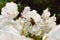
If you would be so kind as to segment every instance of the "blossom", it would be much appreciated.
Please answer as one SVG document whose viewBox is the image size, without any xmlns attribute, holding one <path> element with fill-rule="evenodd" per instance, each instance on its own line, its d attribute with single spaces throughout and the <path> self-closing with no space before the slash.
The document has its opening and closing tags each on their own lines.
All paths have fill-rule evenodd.
<svg viewBox="0 0 60 40">
<path fill-rule="evenodd" d="M 6 17 L 9 18 L 14 18 L 19 14 L 17 4 L 16 4 L 12 2 L 8 3 L 7 3 L 5 7 L 2 8 L 2 10 L 1 14 Z"/>
<path fill-rule="evenodd" d="M 14 25 L 14 20 L 6 18 L 2 16 L 2 18 L 0 15 L 0 28 L 3 28 L 8 25 Z"/>
<path fill-rule="evenodd" d="M 41 33 L 41 29 L 42 25 L 38 24 L 34 25 L 32 27 L 32 24 L 29 28 L 29 32 L 34 35 L 37 36 L 39 36 Z"/>
<path fill-rule="evenodd" d="M 27 18 L 25 19 L 26 21 L 25 21 L 25 24 L 24 27 L 25 27 L 25 29 L 27 29 L 28 32 L 30 32 L 31 34 L 36 34 L 37 35 L 37 31 L 39 32 L 40 31 L 40 24 L 37 24 L 38 22 L 42 22 L 42 20 L 40 16 L 37 12 L 36 10 L 33 10 L 26 13 L 25 15 L 25 17 L 22 18 Z M 33 19 L 34 22 L 35 22 L 35 24 L 34 25 L 31 24 L 31 20 Z M 36 31 L 33 31 L 34 28 Z M 39 28 L 38 31 L 37 28 Z M 32 18 L 32 19 L 31 19 Z M 24 24 L 24 23 L 23 23 Z M 35 24 L 36 24 L 36 25 Z"/>
<path fill-rule="evenodd" d="M 17 7 L 17 4 L 13 3 L 13 2 L 7 3 L 6 6 L 2 8 L 1 15 L 0 15 L 0 40 L 34 40 L 25 36 L 29 36 L 30 37 L 32 35 L 32 38 L 34 38 L 34 36 L 36 36 L 36 39 L 38 37 L 40 38 L 43 37 L 43 40 L 54 40 L 57 39 L 58 40 L 59 39 L 60 40 L 59 38 L 59 32 L 60 30 L 59 29 L 60 29 L 60 26 L 57 27 L 55 20 L 56 21 L 55 13 L 53 16 L 50 17 L 51 14 L 50 14 L 50 12 L 48 11 L 49 9 L 48 8 L 46 10 L 43 11 L 42 15 L 39 15 L 36 10 L 31 10 L 30 7 L 27 6 L 27 7 L 24 8 L 23 12 L 21 12 L 21 17 L 18 18 L 18 19 L 14 20 L 14 18 L 20 13 L 18 12 L 18 7 Z M 46 33 L 46 35 L 44 35 Z M 30 35 L 31 34 L 31 35 Z M 29 35 L 30 35 L 30 36 Z"/>
<path fill-rule="evenodd" d="M 32 26 L 31 21 L 33 19 L 35 23 L 37 23 L 42 21 L 40 15 L 37 12 L 36 10 L 32 10 L 31 12 L 29 7 L 25 7 L 25 8 L 23 12 L 22 15 L 25 14 L 24 16 L 22 16 L 23 18 L 22 19 L 27 18 L 25 19 L 25 22 L 23 21 L 24 22 L 23 24 L 25 23 L 24 28 L 26 30 L 27 33 L 29 32 L 33 34 L 37 34 L 37 31 L 40 31 L 40 26 L 39 25 L 34 25 Z M 33 31 L 33 29 L 37 30 L 37 31 Z M 38 27 L 39 29 L 37 30 L 37 27 Z M 31 19 L 31 18 L 33 18 Z M 36 26 L 38 26 L 36 27 Z M 28 10 L 28 11 L 27 11 Z M 28 31 L 28 32 L 27 32 Z"/>
<path fill-rule="evenodd" d="M 37 12 L 36 15 L 38 17 L 33 16 L 32 18 L 36 17 L 35 18 L 34 21 L 35 19 L 38 20 L 38 21 L 36 21 L 35 25 L 31 26 L 32 27 L 29 32 L 33 34 L 38 35 L 38 34 L 41 35 L 39 34 L 43 35 L 45 33 L 49 33 L 49 31 L 55 28 L 56 28 L 56 21 L 55 23 L 56 19 L 55 15 L 54 14 L 51 18 L 50 16 L 50 12 L 49 13 L 48 9 L 44 10 L 44 13 L 41 15 L 44 15 L 43 17 L 49 17 L 47 19 L 43 18 L 41 17 L 43 16 L 38 16 Z M 48 13 L 49 15 L 47 16 L 46 16 Z M 32 15 L 31 13 L 30 17 Z M 33 15 L 34 15 L 34 14 L 33 13 Z M 41 20 L 39 20 L 39 19 L 40 19 Z"/>
<path fill-rule="evenodd" d="M 57 26 L 57 27 L 53 29 L 47 34 L 43 36 L 43 40 L 60 40 L 60 25 Z"/>
<path fill-rule="evenodd" d="M 0 40 L 33 40 L 29 38 L 27 38 L 24 36 L 20 35 L 18 31 L 11 26 L 9 27 L 7 27 L 0 29 Z"/>
<path fill-rule="evenodd" d="M 25 26 L 24 27 L 25 27 L 25 29 L 27 29 L 27 30 L 29 33 L 34 34 L 34 35 L 39 36 L 40 35 L 41 36 L 42 35 L 43 37 L 44 33 L 49 33 L 49 31 L 56 27 L 56 22 L 55 21 L 56 21 L 56 18 L 54 14 L 52 17 L 50 17 L 51 14 L 50 13 L 47 8 L 47 9 L 43 11 L 42 16 L 38 14 L 36 10 L 32 10 L 32 11 L 29 10 L 29 11 L 26 12 L 24 11 L 25 14 L 23 18 L 25 18 L 23 22 L 24 22 L 23 24 L 25 23 Z M 31 20 L 35 22 L 35 24 L 33 26 L 31 22 Z M 26 20 L 26 19 L 28 19 Z M 52 27 L 52 26 L 54 26 Z M 25 22 L 24 21 L 25 21 Z M 29 23 L 30 23 L 30 24 Z M 41 35 L 40 34 L 41 34 Z"/>
<path fill-rule="evenodd" d="M 39 22 L 41 19 L 40 15 L 38 14 L 36 10 L 33 10 L 31 11 L 26 14 L 26 18 L 30 18 L 34 19 L 35 22 Z"/>
<path fill-rule="evenodd" d="M 31 10 L 30 7 L 26 6 L 28 7 L 25 7 L 22 13 L 21 12 L 22 17 L 25 17 L 27 13 Z"/>
<path fill-rule="evenodd" d="M 54 14 L 52 17 L 48 17 L 50 18 L 45 20 L 43 19 L 44 20 L 44 24 L 42 24 L 46 27 L 43 27 L 44 30 L 48 32 L 50 31 L 47 31 L 55 28 L 56 28 L 56 25 L 57 27 L 55 20 L 56 22 L 56 18 Z M 45 30 L 45 28 L 46 28 L 46 29 Z"/>
<path fill-rule="evenodd" d="M 47 9 L 43 11 L 42 16 L 43 19 L 48 19 L 50 16 L 50 11 L 49 13 L 48 8 L 45 8 Z"/>
<path fill-rule="evenodd" d="M 23 17 L 28 19 L 33 18 L 35 22 L 39 22 L 37 21 L 41 20 L 41 18 L 39 14 L 38 14 L 36 10 L 29 11 L 31 10 L 30 7 L 26 6 L 28 7 L 25 7 L 24 11 L 23 9 L 22 17 Z"/>
<path fill-rule="evenodd" d="M 18 10 L 17 5 L 15 3 L 11 2 L 12 3 L 7 3 L 5 7 L 2 8 L 2 11 L 0 17 L 0 40 L 33 40 L 31 39 L 21 35 L 22 26 L 20 24 L 20 19 L 16 20 L 13 20 L 13 18 L 15 18 L 18 14 L 19 13 Z M 11 18 L 12 18 L 12 19 L 11 20 Z"/>
</svg>

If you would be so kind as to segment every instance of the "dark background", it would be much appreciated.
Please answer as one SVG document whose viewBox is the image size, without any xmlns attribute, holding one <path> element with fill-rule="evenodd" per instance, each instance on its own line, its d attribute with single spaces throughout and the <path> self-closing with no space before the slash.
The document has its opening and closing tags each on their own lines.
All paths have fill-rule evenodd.
<svg viewBox="0 0 60 40">
<path fill-rule="evenodd" d="M 43 10 L 45 10 L 47 8 L 51 9 L 49 11 L 51 12 L 51 16 L 54 14 L 56 14 L 57 19 L 56 23 L 59 24 L 60 24 L 60 0 L 0 0 L 0 12 L 1 10 L 1 9 L 4 5 L 5 7 L 6 2 L 12 2 L 12 1 L 18 4 L 18 8 L 20 13 L 24 8 L 26 6 L 32 7 L 30 8 L 33 9 L 37 10 L 40 15 L 42 14 Z M 19 14 L 18 17 L 20 16 Z"/>
</svg>

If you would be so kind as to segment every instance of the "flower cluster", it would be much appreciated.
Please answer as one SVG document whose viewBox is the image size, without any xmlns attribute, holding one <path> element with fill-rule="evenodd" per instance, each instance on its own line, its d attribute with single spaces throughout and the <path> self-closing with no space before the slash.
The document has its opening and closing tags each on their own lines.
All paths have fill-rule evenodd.
<svg viewBox="0 0 60 40">
<path fill-rule="evenodd" d="M 50 16 L 51 15 L 49 10 L 47 7 L 46 10 L 43 11 L 42 15 L 39 15 L 39 12 L 38 14 L 36 10 L 31 10 L 29 6 L 28 8 L 28 6 L 24 8 L 23 12 L 21 12 L 21 17 L 17 18 L 19 19 L 14 20 L 15 17 L 19 14 L 17 4 L 16 4 L 12 2 L 8 3 L 7 3 L 5 7 L 2 8 L 0 18 L 0 40 L 40 40 L 38 39 L 42 38 L 42 40 L 60 40 L 60 32 L 59 34 L 60 30 L 60 25 L 57 26 L 56 23 L 56 18 L 54 13 L 54 15 L 50 17 Z"/>
</svg>

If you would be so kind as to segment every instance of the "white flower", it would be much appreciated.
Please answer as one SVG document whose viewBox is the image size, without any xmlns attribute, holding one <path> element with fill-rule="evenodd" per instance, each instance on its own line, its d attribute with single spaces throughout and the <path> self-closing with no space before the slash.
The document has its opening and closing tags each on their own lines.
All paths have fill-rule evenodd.
<svg viewBox="0 0 60 40">
<path fill-rule="evenodd" d="M 56 21 L 55 23 L 56 19 L 55 15 L 54 14 L 51 18 L 50 15 L 50 11 L 49 13 L 48 9 L 44 10 L 42 16 L 39 15 L 36 10 L 32 10 L 32 12 L 29 6 L 28 8 L 28 6 L 24 8 L 23 12 L 20 14 L 22 15 L 19 19 L 15 20 L 12 20 L 19 14 L 17 5 L 15 3 L 11 2 L 9 3 L 7 3 L 5 7 L 2 8 L 2 11 L 0 17 L 0 40 L 33 40 L 30 38 L 24 37 L 29 34 L 27 33 L 30 33 L 36 36 L 40 36 L 41 38 L 45 33 L 49 33 L 47 34 L 43 37 L 43 40 L 56 40 L 54 39 L 60 40 L 60 34 L 59 36 L 60 26 L 58 27 L 56 27 Z M 56 29 L 55 30 L 55 28 L 56 28 Z M 51 30 L 52 30 L 52 31 L 51 32 Z M 23 36 L 22 37 L 22 35 L 23 35 Z"/>
<path fill-rule="evenodd" d="M 33 40 L 30 38 L 28 38 L 19 34 L 19 32 L 11 26 L 7 27 L 0 29 L 0 40 Z"/>
<path fill-rule="evenodd" d="M 48 7 L 47 9 L 43 11 L 42 16 L 43 19 L 48 19 L 50 16 L 50 12 L 48 11 Z"/>
<path fill-rule="evenodd" d="M 0 20 L 0 28 L 3 28 L 8 25 L 14 25 L 14 20 L 3 17 L 0 16 L 1 17 Z"/>
<path fill-rule="evenodd" d="M 22 13 L 21 12 L 22 17 L 25 17 L 27 13 L 31 10 L 30 7 L 26 6 L 28 7 L 25 7 Z"/>
<path fill-rule="evenodd" d="M 48 33 L 53 29 L 57 27 L 55 26 L 57 26 L 55 21 L 56 21 L 55 13 L 52 17 L 50 17 L 50 13 L 47 8 L 45 11 L 44 9 L 42 16 L 41 15 L 43 22 L 42 20 L 43 24 L 42 28 L 41 33 L 42 31 L 41 35 L 43 36 L 44 33 Z"/>
<path fill-rule="evenodd" d="M 23 19 L 20 18 L 14 21 L 14 28 L 16 28 L 20 33 L 22 31 L 23 25 L 25 23 L 21 23 L 23 20 Z M 24 21 L 25 21 L 26 20 L 24 20 Z"/>
<path fill-rule="evenodd" d="M 49 17 L 50 16 L 50 12 L 48 11 L 48 9 L 44 10 L 45 13 L 41 15 L 43 15 L 45 16 L 48 17 L 46 20 L 45 18 L 42 18 L 41 17 L 40 18 L 37 16 L 37 17 L 35 17 L 36 18 L 36 20 L 39 20 L 39 21 L 36 21 L 35 25 L 31 26 L 30 30 L 29 31 L 31 33 L 37 35 L 41 34 L 43 36 L 44 33 L 49 33 L 49 31 L 53 29 L 56 28 L 56 22 L 55 22 L 56 21 L 56 18 L 55 15 L 51 17 Z M 47 13 L 49 14 L 48 16 L 46 16 L 47 15 Z M 34 18 L 34 16 L 32 18 Z M 48 12 L 46 13 L 46 12 Z M 31 15 L 33 15 L 31 14 Z M 37 15 L 37 14 L 36 14 Z M 34 20 L 35 20 L 35 19 Z M 40 20 L 39 20 L 40 19 Z"/>
<path fill-rule="evenodd" d="M 41 31 L 41 27 L 43 27 L 39 24 L 34 25 L 32 27 L 32 24 L 29 28 L 29 32 L 34 35 L 39 36 Z"/>
<path fill-rule="evenodd" d="M 28 18 L 29 19 L 30 18 L 34 19 L 35 22 L 39 22 L 41 19 L 40 15 L 38 14 L 36 10 L 33 10 L 29 12 L 25 15 L 27 19 Z"/>
<path fill-rule="evenodd" d="M 48 34 L 43 37 L 43 40 L 60 40 L 60 25 L 57 26 L 57 27 L 51 30 Z"/>
<path fill-rule="evenodd" d="M 41 32 L 43 33 L 41 33 L 42 37 L 45 33 L 49 33 L 52 29 L 56 28 L 56 25 L 57 27 L 55 20 L 56 22 L 56 17 L 55 16 L 51 16 L 53 17 L 49 17 L 48 19 L 44 19 L 46 20 L 42 19 L 44 20 L 42 30 Z"/>
<path fill-rule="evenodd" d="M 38 35 L 38 34 L 40 30 L 40 24 L 37 24 L 32 26 L 31 21 L 30 23 L 31 17 L 33 19 L 35 23 L 43 22 L 42 21 L 42 20 L 40 16 L 37 12 L 36 10 L 32 10 L 31 12 L 29 7 L 25 7 L 24 12 L 23 10 L 22 17 L 24 18 L 21 18 L 25 20 L 22 20 L 22 24 L 24 24 L 24 30 L 25 28 L 26 32 L 24 32 L 28 34 L 28 32 L 32 34 Z M 24 19 L 25 18 L 27 19 Z"/>
<path fill-rule="evenodd" d="M 1 14 L 6 17 L 9 18 L 14 18 L 19 14 L 17 5 L 15 3 L 11 2 L 9 3 L 7 3 L 5 7 L 2 8 L 2 10 Z"/>
<path fill-rule="evenodd" d="M 35 22 L 39 22 L 37 21 L 41 20 L 41 18 L 39 14 L 38 14 L 36 10 L 33 10 L 31 11 L 30 7 L 27 6 L 27 8 L 26 6 L 21 14 L 22 16 L 23 17 L 28 19 L 33 18 Z"/>
<path fill-rule="evenodd" d="M 42 26 L 40 26 L 43 20 L 42 20 L 40 16 L 37 12 L 36 10 L 32 10 L 32 11 L 27 12 L 24 17 L 25 19 L 26 17 L 25 21 L 26 20 L 25 22 L 23 20 L 24 23 L 22 24 L 26 23 L 25 24 L 24 26 L 26 30 L 27 29 L 26 33 L 28 31 L 33 34 L 38 35 L 38 34 L 40 30 L 40 27 Z M 30 21 L 32 17 L 32 19 L 33 19 L 36 24 L 37 25 L 34 24 L 33 26 Z M 22 19 L 23 19 L 23 18 L 22 17 Z M 40 24 L 39 25 L 39 23 L 40 23 Z"/>
<path fill-rule="evenodd" d="M 49 33 L 50 30 L 56 27 L 56 22 L 55 21 L 56 21 L 56 18 L 55 15 L 51 17 L 50 17 L 50 12 L 48 11 L 48 9 L 44 10 L 42 16 L 39 15 L 36 10 L 33 10 L 31 11 L 30 10 L 27 12 L 26 13 L 23 18 L 25 18 L 28 19 L 27 21 L 24 22 L 24 20 L 23 20 L 24 23 L 23 24 L 25 23 L 25 28 L 28 29 L 29 32 L 30 32 L 31 34 L 38 35 L 39 36 L 40 34 L 43 35 L 44 33 Z M 30 20 L 31 17 L 34 20 L 35 24 L 33 25 L 32 24 L 29 24 L 30 21 L 28 21 L 28 20 Z M 30 25 L 28 26 L 28 25 Z M 25 22 L 26 22 L 26 23 Z M 53 26 L 53 27 L 52 27 Z"/>
<path fill-rule="evenodd" d="M 48 28 L 48 27 L 52 29 L 56 28 L 56 21 L 55 23 L 56 19 L 55 15 L 51 17 L 50 16 L 48 20 L 47 18 L 44 22 L 45 26 Z"/>
</svg>

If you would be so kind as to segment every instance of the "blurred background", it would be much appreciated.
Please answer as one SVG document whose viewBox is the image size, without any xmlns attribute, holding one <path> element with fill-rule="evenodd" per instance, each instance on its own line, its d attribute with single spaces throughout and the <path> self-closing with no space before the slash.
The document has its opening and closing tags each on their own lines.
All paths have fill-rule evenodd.
<svg viewBox="0 0 60 40">
<path fill-rule="evenodd" d="M 55 20 L 57 20 L 56 23 L 59 24 L 60 24 L 60 0 L 0 0 L 0 14 L 1 12 L 1 8 L 4 6 L 6 6 L 4 5 L 8 2 L 13 2 L 17 3 L 18 7 L 18 11 L 21 13 L 26 5 L 27 6 L 31 7 L 31 9 L 33 9 L 37 10 L 37 12 L 41 15 L 44 9 L 45 10 L 47 8 L 49 8 L 50 13 L 51 11 L 51 16 L 54 14 L 56 14 L 57 19 Z M 18 18 L 20 15 L 20 14 L 16 17 Z"/>
</svg>

